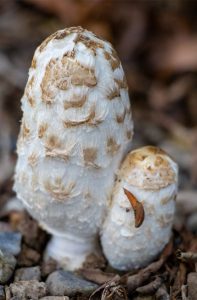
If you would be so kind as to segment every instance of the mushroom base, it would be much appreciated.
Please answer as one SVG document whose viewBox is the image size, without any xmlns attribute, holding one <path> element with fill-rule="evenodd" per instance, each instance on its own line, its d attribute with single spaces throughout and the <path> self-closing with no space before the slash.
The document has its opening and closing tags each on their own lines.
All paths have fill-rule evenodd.
<svg viewBox="0 0 197 300">
<path fill-rule="evenodd" d="M 67 235 L 62 236 L 64 237 L 57 236 L 53 236 L 48 244 L 46 249 L 45 252 L 45 258 L 49 258 L 50 257 L 57 261 L 60 266 L 67 270 L 73 271 L 74 270 L 78 269 L 82 266 L 86 259 L 88 255 L 95 252 L 97 248 L 97 244 L 95 239 L 83 239 L 78 237 Z"/>
</svg>

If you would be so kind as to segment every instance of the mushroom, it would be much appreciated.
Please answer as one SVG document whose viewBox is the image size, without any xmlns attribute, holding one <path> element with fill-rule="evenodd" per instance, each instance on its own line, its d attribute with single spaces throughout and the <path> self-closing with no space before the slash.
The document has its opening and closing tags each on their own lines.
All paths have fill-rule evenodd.
<svg viewBox="0 0 197 300">
<path fill-rule="evenodd" d="M 53 237 L 47 248 L 47 255 L 65 264 L 66 268 L 72 270 L 80 267 L 88 254 L 95 251 L 97 235 L 105 216 L 114 182 L 115 175 L 124 156 L 130 150 L 133 132 L 133 125 L 126 79 L 119 59 L 111 44 L 98 38 L 92 33 L 80 27 L 73 27 L 58 31 L 47 38 L 37 49 L 33 58 L 25 91 L 21 101 L 23 114 L 17 146 L 18 158 L 15 173 L 14 190 L 29 212 Z"/>
<path fill-rule="evenodd" d="M 139 268 L 145 266 L 155 258 L 159 254 L 170 239 L 175 209 L 175 200 L 177 192 L 177 175 L 178 171 L 177 164 L 162 150 L 156 147 L 150 146 L 146 146 L 130 152 L 126 157 L 119 171 L 117 181 L 114 187 L 108 215 L 104 223 L 101 233 L 101 241 L 104 253 L 110 264 L 115 268 L 121 270 L 126 270 Z"/>
</svg>

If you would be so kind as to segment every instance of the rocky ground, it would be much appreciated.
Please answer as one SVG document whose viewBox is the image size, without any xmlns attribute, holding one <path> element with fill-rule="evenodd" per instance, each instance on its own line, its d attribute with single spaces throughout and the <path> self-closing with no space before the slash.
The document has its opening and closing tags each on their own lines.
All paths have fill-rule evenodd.
<svg viewBox="0 0 197 300">
<path fill-rule="evenodd" d="M 175 220 L 172 239 L 166 247 L 158 259 L 143 269 L 133 272 L 118 272 L 110 267 L 107 263 L 104 257 L 91 255 L 84 264 L 83 268 L 74 273 L 68 272 L 63 270 L 51 259 L 44 261 L 43 256 L 45 247 L 49 239 L 49 237 L 27 213 L 23 210 L 15 198 L 10 198 L 4 203 L 4 207 L 1 209 L 0 228 L 0 299 L 24 300 L 29 299 L 61 300 L 69 298 L 74 299 L 119 299 L 134 299 L 138 300 L 153 299 L 161 300 L 168 299 L 196 299 L 197 287 L 197 275 L 196 271 L 197 263 L 197 238 L 195 234 L 197 226 L 197 209 L 196 194 L 191 194 L 181 193 L 178 198 L 177 203 L 177 212 Z"/>
<path fill-rule="evenodd" d="M 197 107 L 196 103 L 197 91 L 196 87 L 197 79 L 197 2 L 191 0 L 125 1 L 99 0 L 95 1 L 75 0 L 28 0 L 20 1 L 0 0 L 0 7 L 0 184 L 0 299 L 24 300 L 29 299 L 58 300 L 69 299 L 117 299 L 160 300 L 197 299 L 197 167 Z M 24 88 L 33 52 L 44 38 L 58 29 L 80 24 L 112 42 L 120 55 L 126 74 L 131 94 L 132 106 L 135 127 L 134 148 L 142 145 L 151 144 L 162 147 L 178 162 L 180 170 L 179 181 L 179 192 L 177 200 L 177 211 L 174 224 L 172 240 L 157 260 L 145 268 L 134 273 L 119 273 L 109 267 L 103 257 L 91 256 L 78 273 L 71 273 L 61 270 L 54 261 L 43 261 L 44 248 L 50 238 L 27 213 L 22 210 L 12 191 L 12 180 L 16 158 L 15 151 L 20 117 L 21 119 L 20 101 Z"/>
</svg>

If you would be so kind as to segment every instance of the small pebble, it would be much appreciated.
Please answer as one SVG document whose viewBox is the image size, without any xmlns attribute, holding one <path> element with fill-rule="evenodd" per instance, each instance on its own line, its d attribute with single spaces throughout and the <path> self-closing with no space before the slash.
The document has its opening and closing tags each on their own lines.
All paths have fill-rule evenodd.
<svg viewBox="0 0 197 300">
<path fill-rule="evenodd" d="M 97 287 L 98 289 L 98 285 L 95 284 L 80 278 L 72 273 L 67 271 L 59 270 L 60 271 L 56 271 L 49 275 L 46 282 L 47 288 L 50 294 L 56 296 L 62 296 L 66 295 L 69 296 L 73 296 L 77 294 L 90 295 Z"/>
<path fill-rule="evenodd" d="M 9 253 L 13 255 L 17 255 L 20 253 L 21 249 L 21 242 L 22 236 L 20 233 L 12 232 L 0 232 L 0 249 L 4 252 Z"/>
<path fill-rule="evenodd" d="M 41 267 L 41 271 L 42 277 L 46 277 L 53 272 L 57 270 L 57 262 L 51 258 L 48 259 L 43 261 Z"/>
<path fill-rule="evenodd" d="M 34 267 L 22 268 L 16 270 L 15 275 L 14 281 L 24 281 L 35 280 L 40 281 L 41 279 L 41 273 L 39 265 Z"/>
<path fill-rule="evenodd" d="M 5 284 L 11 277 L 13 273 L 17 262 L 15 258 L 12 254 L 6 253 L 2 253 L 4 252 L 0 251 L 0 284 Z"/>
<path fill-rule="evenodd" d="M 188 292 L 188 299 L 191 300 L 196 300 L 197 298 L 197 273 L 193 272 L 191 273 L 189 273 L 187 278 Z"/>
<path fill-rule="evenodd" d="M 0 300 L 5 300 L 6 298 L 5 297 L 5 293 L 4 286 L 0 285 Z"/>
<path fill-rule="evenodd" d="M 33 300 L 37 300 L 45 296 L 47 292 L 45 283 L 43 282 L 39 282 L 35 280 L 32 280 L 28 281 L 23 281 L 17 282 L 10 284 L 10 289 L 12 297 L 15 297 L 16 299 L 25 300 L 29 299 Z"/>
</svg>

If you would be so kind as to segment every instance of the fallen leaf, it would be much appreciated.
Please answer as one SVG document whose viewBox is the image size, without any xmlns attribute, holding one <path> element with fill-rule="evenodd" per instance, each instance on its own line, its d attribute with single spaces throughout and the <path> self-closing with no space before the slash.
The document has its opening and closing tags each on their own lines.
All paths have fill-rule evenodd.
<svg viewBox="0 0 197 300">
<path fill-rule="evenodd" d="M 135 227 L 137 228 L 141 226 L 144 220 L 145 213 L 144 210 L 142 203 L 138 201 L 134 195 L 126 189 L 124 187 L 124 192 L 128 199 L 131 204 L 134 211 L 135 219 Z"/>
</svg>

